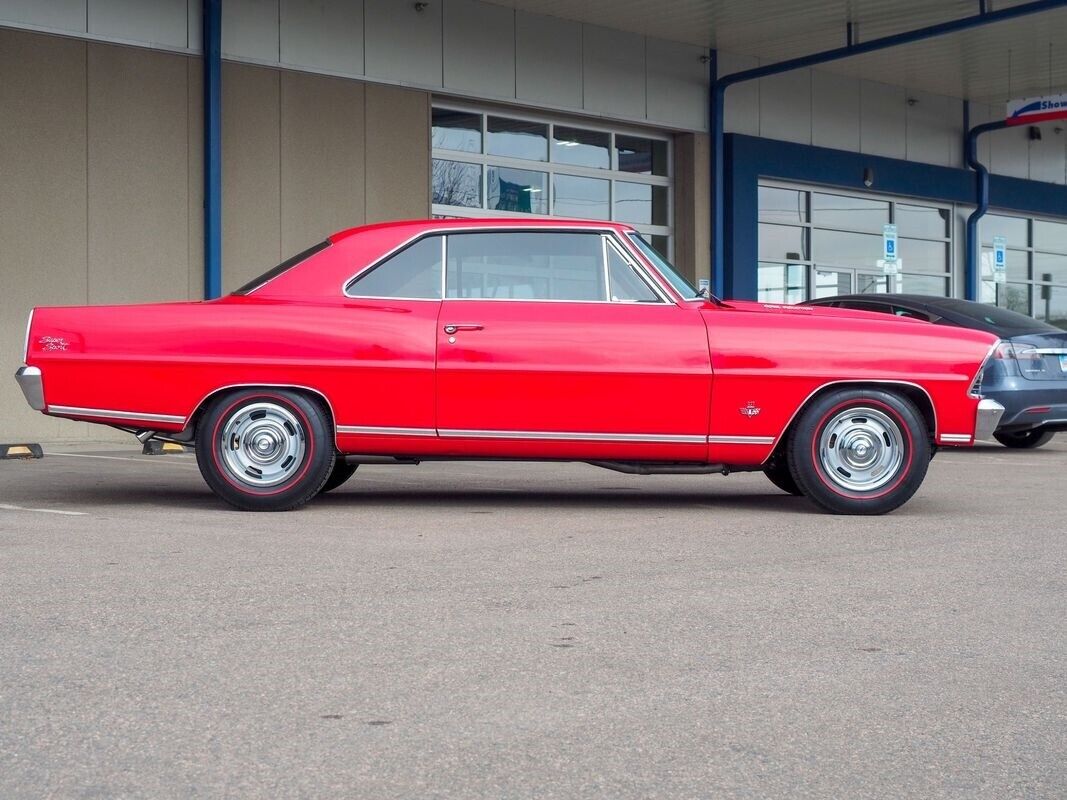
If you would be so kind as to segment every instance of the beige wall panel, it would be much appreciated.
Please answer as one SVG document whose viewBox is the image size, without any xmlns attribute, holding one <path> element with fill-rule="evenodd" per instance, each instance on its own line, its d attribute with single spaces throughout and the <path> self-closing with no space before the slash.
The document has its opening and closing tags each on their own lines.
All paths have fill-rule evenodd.
<svg viewBox="0 0 1067 800">
<path fill-rule="evenodd" d="M 188 106 L 186 57 L 112 45 L 88 44 L 88 90 L 89 302 L 94 304 L 143 302 L 184 299 L 188 296 Z"/>
<path fill-rule="evenodd" d="M 222 235 L 223 291 L 230 291 L 280 262 L 280 198 L 279 73 L 275 70 L 224 62 L 222 78 L 223 231 Z"/>
<path fill-rule="evenodd" d="M 366 88 L 366 222 L 411 218 L 427 218 L 430 213 L 429 177 L 430 173 L 430 94 L 420 91 L 368 84 Z"/>
<path fill-rule="evenodd" d="M 187 62 L 188 151 L 189 155 L 187 168 L 188 230 L 187 262 L 188 266 L 188 298 L 193 299 L 202 299 L 204 283 L 203 276 L 204 253 L 203 230 L 203 150 L 203 104 L 202 61 L 197 58 L 189 58 Z"/>
<path fill-rule="evenodd" d="M 710 278 L 710 167 L 709 138 L 707 134 L 680 134 L 675 136 L 674 155 L 675 178 L 674 189 L 675 229 L 674 262 L 683 274 L 695 283 L 701 278 Z"/>
<path fill-rule="evenodd" d="M 362 224 L 364 217 L 364 85 L 358 82 L 285 71 L 281 76 L 281 256 L 286 258 L 303 250 L 338 230 Z"/>
<path fill-rule="evenodd" d="M 22 360 L 26 320 L 30 308 L 39 305 L 83 304 L 86 300 L 86 146 L 85 43 L 61 38 L 0 29 L 0 152 L 0 414 L 0 442 L 84 437 L 86 425 L 47 418 L 29 408 L 10 375 Z"/>
</svg>

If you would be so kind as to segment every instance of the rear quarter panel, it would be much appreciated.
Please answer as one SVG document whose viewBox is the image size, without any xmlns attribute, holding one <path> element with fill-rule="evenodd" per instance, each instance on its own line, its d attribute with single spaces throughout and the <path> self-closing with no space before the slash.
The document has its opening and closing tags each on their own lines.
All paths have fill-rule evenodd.
<svg viewBox="0 0 1067 800">
<path fill-rule="evenodd" d="M 739 308 L 709 307 L 703 311 L 708 331 L 714 377 L 710 431 L 712 437 L 711 460 L 741 464 L 762 463 L 771 453 L 794 416 L 814 393 L 837 382 L 902 383 L 917 385 L 931 398 L 936 418 L 936 434 L 973 434 L 977 402 L 967 392 L 995 337 L 979 332 L 945 328 L 925 323 L 857 312 L 841 315 L 805 308 L 750 306 Z M 766 437 L 766 444 L 715 444 L 715 437 Z M 756 415 L 741 411 L 750 404 L 760 411 Z"/>
</svg>

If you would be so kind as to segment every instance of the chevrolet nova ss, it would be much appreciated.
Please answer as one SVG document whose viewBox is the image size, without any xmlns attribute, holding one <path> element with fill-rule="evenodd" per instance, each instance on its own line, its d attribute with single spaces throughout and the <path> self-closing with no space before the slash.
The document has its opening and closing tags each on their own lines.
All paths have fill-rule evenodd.
<svg viewBox="0 0 1067 800">
<path fill-rule="evenodd" d="M 16 375 L 31 406 L 49 415 L 106 424 L 138 436 L 192 444 L 204 479 L 220 497 L 242 510 L 288 510 L 342 484 L 360 464 L 482 459 L 581 461 L 633 474 L 763 471 L 774 484 L 836 514 L 879 514 L 895 509 L 914 495 L 938 446 L 967 446 L 993 432 L 1003 408 L 980 395 L 979 374 L 998 340 L 992 335 L 856 311 L 724 301 L 702 296 L 627 225 L 608 223 L 507 219 L 414 221 L 366 226 L 337 233 L 226 297 L 213 301 L 103 307 L 35 308 L 28 323 L 25 364 Z"/>
</svg>

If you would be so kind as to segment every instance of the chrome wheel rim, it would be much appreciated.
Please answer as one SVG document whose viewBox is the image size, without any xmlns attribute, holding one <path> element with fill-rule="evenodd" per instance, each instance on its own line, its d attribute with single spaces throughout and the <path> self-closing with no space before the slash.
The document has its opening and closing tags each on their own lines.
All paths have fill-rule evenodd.
<svg viewBox="0 0 1067 800">
<path fill-rule="evenodd" d="M 270 402 L 257 402 L 244 407 L 230 417 L 223 426 L 219 443 L 223 462 L 228 472 L 236 479 L 255 488 L 265 488 L 275 486 L 289 479 L 303 463 L 306 447 L 305 436 L 296 416 L 284 407 Z"/>
<path fill-rule="evenodd" d="M 838 413 L 824 427 L 819 438 L 819 456 L 823 470 L 830 480 L 842 488 L 854 492 L 869 492 L 879 489 L 894 479 L 899 473 L 905 457 L 904 437 L 899 425 L 883 412 L 867 407 L 855 407 Z"/>
</svg>

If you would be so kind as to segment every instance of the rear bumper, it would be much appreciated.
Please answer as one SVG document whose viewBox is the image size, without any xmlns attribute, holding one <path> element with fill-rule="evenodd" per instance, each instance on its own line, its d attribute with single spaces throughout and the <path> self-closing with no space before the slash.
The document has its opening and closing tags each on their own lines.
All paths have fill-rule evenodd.
<svg viewBox="0 0 1067 800">
<path fill-rule="evenodd" d="M 1037 428 L 1050 427 L 1062 429 L 1067 425 L 1067 387 L 1062 380 L 1055 387 L 1039 386 L 1023 386 L 1014 390 L 1002 391 L 998 390 L 983 392 L 984 396 L 995 400 L 1006 408 L 998 424 L 1001 430 L 1011 432 L 1023 432 Z"/>
<path fill-rule="evenodd" d="M 39 411 L 45 411 L 43 388 L 42 374 L 40 368 L 29 366 L 23 366 L 16 371 L 15 377 L 30 407 Z"/>
<path fill-rule="evenodd" d="M 979 440 L 990 439 L 997 428 L 1005 411 L 1004 406 L 990 398 L 983 398 L 978 405 L 975 428 L 974 439 Z"/>
</svg>

